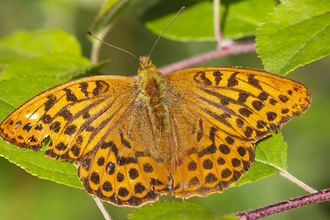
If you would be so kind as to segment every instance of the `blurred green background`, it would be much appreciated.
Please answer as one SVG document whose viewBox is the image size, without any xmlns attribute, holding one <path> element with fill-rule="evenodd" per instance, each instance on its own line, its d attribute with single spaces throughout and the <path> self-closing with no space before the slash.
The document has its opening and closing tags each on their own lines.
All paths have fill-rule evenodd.
<svg viewBox="0 0 330 220">
<path fill-rule="evenodd" d="M 283 128 L 283 135 L 288 144 L 288 171 L 302 181 L 318 190 L 330 188 L 330 177 L 329 173 L 330 161 L 330 113 L 330 56 L 298 69 L 287 76 L 306 85 L 311 91 L 313 99 L 310 109 L 301 117 L 295 118 Z M 93 200 L 85 191 L 72 188 L 35 177 L 3 158 L 0 158 L 0 219 L 104 219 Z M 18 29 L 35 30 L 46 28 L 57 28 L 66 30 L 76 36 L 82 44 L 83 52 L 86 57 L 90 56 L 91 45 L 84 32 L 93 21 L 102 2 L 101 0 L 55 0 L 13 0 L 0 2 L 0 38 Z M 217 211 L 222 214 L 234 213 L 253 209 L 308 194 L 277 174 L 252 184 L 247 184 L 237 188 L 231 188 L 221 194 L 213 194 L 205 198 L 194 197 L 187 200 L 205 206 Z M 137 15 L 144 6 L 145 1 L 140 1 L 129 8 L 119 17 L 105 39 L 105 41 L 139 55 L 147 55 L 157 37 L 137 20 Z M 152 60 L 158 67 L 215 49 L 215 42 L 176 42 L 162 38 L 156 47 L 152 55 Z M 139 64 L 132 56 L 117 50 L 103 46 L 101 50 L 100 60 L 107 59 L 111 60 L 110 64 L 103 69 L 103 73 L 118 75 L 135 75 Z M 321 220 L 330 219 L 330 202 L 326 202 L 319 204 L 313 204 L 266 218 L 270 220 L 303 219 L 316 219 Z M 253 67 L 263 69 L 262 64 L 256 53 L 249 53 L 217 59 L 199 66 L 218 65 L 226 65 Z M 125 219 L 129 213 L 136 209 L 130 208 L 121 208 L 108 204 L 104 205 L 114 219 Z M 175 200 L 174 196 L 161 197 L 161 200 Z"/>
</svg>

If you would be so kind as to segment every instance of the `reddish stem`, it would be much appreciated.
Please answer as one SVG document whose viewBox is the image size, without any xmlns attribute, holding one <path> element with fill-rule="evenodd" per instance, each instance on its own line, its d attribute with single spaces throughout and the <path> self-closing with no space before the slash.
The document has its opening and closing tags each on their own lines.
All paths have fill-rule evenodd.
<svg viewBox="0 0 330 220">
<path fill-rule="evenodd" d="M 295 208 L 313 203 L 316 203 L 328 200 L 330 200 L 330 189 L 326 189 L 326 190 L 319 192 L 311 194 L 297 198 L 289 200 L 272 205 L 268 206 L 258 209 L 247 212 L 244 212 L 236 214 L 236 217 L 246 220 L 251 220 L 263 218 L 263 217 L 275 214 L 276 213 L 281 212 Z"/>
<path fill-rule="evenodd" d="M 230 46 L 222 48 L 223 49 L 208 52 L 204 54 L 200 55 L 177 62 L 160 68 L 160 71 L 165 75 L 169 73 L 183 69 L 191 66 L 194 65 L 217 58 L 222 57 L 227 55 L 236 54 L 247 52 L 255 51 L 255 46 L 254 42 L 243 43 L 239 43 L 233 42 Z"/>
</svg>

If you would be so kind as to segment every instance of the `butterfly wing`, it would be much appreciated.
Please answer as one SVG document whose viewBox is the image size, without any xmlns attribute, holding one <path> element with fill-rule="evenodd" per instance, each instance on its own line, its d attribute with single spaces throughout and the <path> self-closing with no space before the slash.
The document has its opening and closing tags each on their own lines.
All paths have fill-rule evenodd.
<svg viewBox="0 0 330 220">
<path fill-rule="evenodd" d="M 153 160 L 158 156 L 155 150 L 149 117 L 145 108 L 139 100 L 139 91 L 136 79 L 117 76 L 96 76 L 71 81 L 51 88 L 33 97 L 24 103 L 3 120 L 0 126 L 1 137 L 7 141 L 20 147 L 37 151 L 49 135 L 51 142 L 46 151 L 46 156 L 55 159 L 59 157 L 62 160 L 79 163 L 78 175 L 87 191 L 91 194 L 117 205 L 137 206 L 158 199 L 155 189 L 161 194 L 168 194 L 168 170 L 161 161 Z"/>
<path fill-rule="evenodd" d="M 298 116 L 309 107 L 311 99 L 309 90 L 301 84 L 290 79 L 266 72 L 254 69 L 235 67 L 209 67 L 207 68 L 195 68 L 177 72 L 167 75 L 170 119 L 173 147 L 176 157 L 170 168 L 171 172 L 176 173 L 173 180 L 175 188 L 174 194 L 179 197 L 189 197 L 193 195 L 205 196 L 213 192 L 222 191 L 242 176 L 243 172 L 248 170 L 254 159 L 254 152 L 253 143 L 270 134 L 269 129 L 275 131 L 290 120 L 291 115 Z"/>
<path fill-rule="evenodd" d="M 156 148 L 150 118 L 146 106 L 141 103 L 139 96 L 134 104 L 128 110 L 126 114 L 121 116 L 120 122 L 114 125 L 109 125 L 109 129 L 106 136 L 99 142 L 99 146 L 96 153 L 84 158 L 78 171 L 78 175 L 88 192 L 97 196 L 116 205 L 125 206 L 139 206 L 146 203 L 158 200 L 158 196 L 155 192 L 156 190 L 160 194 L 168 194 L 171 186 L 170 185 L 168 169 L 158 153 Z"/>
<path fill-rule="evenodd" d="M 114 111 L 111 115 L 128 105 L 133 101 L 136 95 L 135 88 L 136 80 L 124 77 L 110 76 L 96 76 L 71 81 L 58 85 L 38 94 L 27 101 L 20 106 L 4 119 L 0 125 L 0 134 L 3 139 L 22 148 L 30 149 L 35 151 L 39 149 L 49 135 L 51 141 L 50 145 L 45 154 L 52 158 L 60 157 L 62 160 L 75 161 L 83 155 L 90 151 L 90 149 L 80 147 L 89 145 L 96 135 L 101 133 L 104 124 L 94 127 L 87 126 L 93 123 L 92 125 L 101 124 L 101 119 L 106 117 L 109 121 L 109 116 L 101 117 L 108 111 Z M 118 116 L 110 118 L 118 121 Z M 99 133 L 94 131 L 99 129 Z"/>
</svg>

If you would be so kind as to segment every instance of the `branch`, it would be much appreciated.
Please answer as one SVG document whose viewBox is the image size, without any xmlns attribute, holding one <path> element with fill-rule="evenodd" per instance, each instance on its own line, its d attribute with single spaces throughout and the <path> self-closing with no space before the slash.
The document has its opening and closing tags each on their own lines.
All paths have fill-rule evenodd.
<svg viewBox="0 0 330 220">
<path fill-rule="evenodd" d="M 322 202 L 323 201 L 330 200 L 330 189 L 326 189 L 326 190 L 319 192 L 307 195 L 307 196 L 300 197 L 282 202 L 272 205 L 268 206 L 258 209 L 247 212 L 237 213 L 235 216 L 243 220 L 251 220 L 258 219 L 275 214 L 279 212 L 281 212 L 295 208 L 314 203 Z"/>
<path fill-rule="evenodd" d="M 229 55 L 255 51 L 255 46 L 254 42 L 250 42 L 242 43 L 233 42 L 232 44 L 220 49 L 220 50 L 211 51 L 204 54 L 200 55 L 177 62 L 163 67 L 159 69 L 164 75 L 176 71 L 204 62 L 217 58 Z"/>
</svg>

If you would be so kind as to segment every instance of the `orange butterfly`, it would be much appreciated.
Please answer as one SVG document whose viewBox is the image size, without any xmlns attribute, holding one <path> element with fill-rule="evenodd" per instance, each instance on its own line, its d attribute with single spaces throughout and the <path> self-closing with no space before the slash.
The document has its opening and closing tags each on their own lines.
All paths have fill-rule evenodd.
<svg viewBox="0 0 330 220">
<path fill-rule="evenodd" d="M 33 97 L 21 105 L 2 121 L 0 128 L 1 137 L 8 142 L 34 151 L 38 150 L 48 136 L 52 140 L 45 154 L 51 158 L 79 163 L 78 175 L 88 193 L 119 206 L 137 206 L 158 200 L 158 195 L 171 194 L 178 197 L 187 198 L 194 195 L 205 196 L 214 192 L 221 192 L 231 184 L 239 180 L 244 172 L 248 170 L 254 160 L 254 143 L 270 134 L 269 129 L 275 131 L 290 120 L 291 115 L 298 116 L 309 108 L 311 97 L 309 90 L 301 84 L 290 79 L 260 70 L 240 67 L 206 67 L 186 69 L 163 76 L 147 55 L 139 58 L 141 65 L 138 71 L 139 79 L 117 76 L 94 76 L 70 81 L 51 88 Z"/>
</svg>

